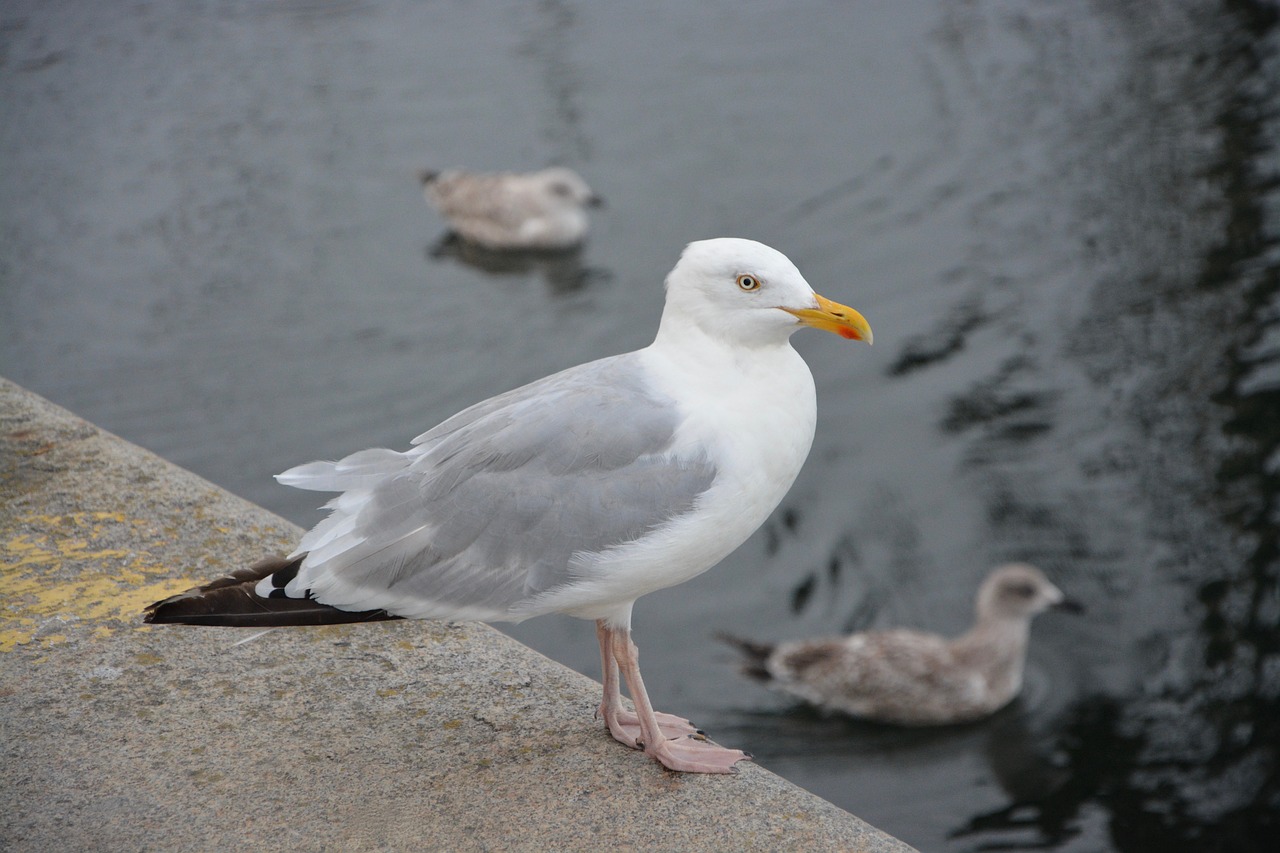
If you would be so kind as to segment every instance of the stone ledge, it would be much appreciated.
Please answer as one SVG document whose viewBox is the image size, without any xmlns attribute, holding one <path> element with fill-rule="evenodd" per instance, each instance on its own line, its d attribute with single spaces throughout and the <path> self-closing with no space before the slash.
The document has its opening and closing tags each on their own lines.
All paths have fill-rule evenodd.
<svg viewBox="0 0 1280 853">
<path fill-rule="evenodd" d="M 301 531 L 258 508 L 0 378 L 0 673 L 0 848 L 7 850 L 626 850 L 911 850 L 908 846 L 751 763 L 736 777 L 677 775 L 616 744 L 592 718 L 600 686 L 483 625 L 404 622 L 259 631 L 141 624 L 143 605 L 270 551 L 287 550 Z"/>
</svg>

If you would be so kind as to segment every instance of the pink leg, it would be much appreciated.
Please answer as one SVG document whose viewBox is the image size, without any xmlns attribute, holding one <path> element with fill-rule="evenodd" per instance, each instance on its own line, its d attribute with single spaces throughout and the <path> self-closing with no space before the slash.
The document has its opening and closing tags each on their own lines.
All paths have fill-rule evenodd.
<svg viewBox="0 0 1280 853">
<path fill-rule="evenodd" d="M 696 730 L 684 719 L 662 714 L 663 720 L 654 712 L 643 684 L 638 665 L 638 652 L 627 629 L 614 629 L 598 620 L 597 629 L 601 644 L 605 689 L 600 711 L 615 738 L 634 748 L 643 748 L 645 753 L 667 768 L 675 771 L 709 773 L 733 773 L 737 762 L 751 757 L 740 750 L 728 749 L 690 735 Z M 636 708 L 635 713 L 624 716 L 634 718 L 634 723 L 623 718 L 619 688 L 619 673 L 626 682 Z"/>
<path fill-rule="evenodd" d="M 615 739 L 633 748 L 644 748 L 636 741 L 642 741 L 639 717 L 623 705 L 620 689 L 618 664 L 613 651 L 610 631 L 601 620 L 597 620 L 597 634 L 600 645 L 602 662 L 603 697 L 597 713 L 598 717 L 603 718 Z M 704 736 L 703 732 L 695 727 L 689 720 L 670 714 L 655 712 L 659 728 L 666 739 L 673 739 L 689 735 Z"/>
</svg>

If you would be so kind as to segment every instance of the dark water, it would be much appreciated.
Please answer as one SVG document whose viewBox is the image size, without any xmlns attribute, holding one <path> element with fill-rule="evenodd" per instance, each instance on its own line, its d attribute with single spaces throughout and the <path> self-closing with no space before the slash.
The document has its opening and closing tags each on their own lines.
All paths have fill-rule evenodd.
<svg viewBox="0 0 1280 853">
<path fill-rule="evenodd" d="M 1067 3 L 953 2 L 622 4 L 513 3 L 499 15 L 482 3 L 243 2 L 3 4 L 0 20 L 0 372 L 82 415 L 302 524 L 315 520 L 315 496 L 275 486 L 269 475 L 295 463 L 406 440 L 467 404 L 575 362 L 648 343 L 657 325 L 663 275 L 690 238 L 752 236 L 788 252 L 818 291 L 863 310 L 877 330 L 874 350 L 815 334 L 795 338 L 818 379 L 821 418 L 811 461 L 775 518 L 737 553 L 698 581 L 641 600 L 634 621 L 655 703 L 691 716 L 722 742 L 749 748 L 761 763 L 925 850 L 1263 850 L 1280 833 L 1280 246 L 1280 35 L 1275 5 L 1241 0 Z M 921 733 L 821 718 L 743 682 L 709 636 L 722 628 L 768 640 L 898 623 L 959 632 L 978 581 L 995 562 L 1032 560 L 1090 609 L 1082 619 L 1050 613 L 1036 623 L 1026 692 L 1014 705 L 981 725 Z M 518 168 L 572 164 L 610 201 L 580 256 L 501 265 L 429 254 L 442 226 L 421 200 L 412 174 L 421 167 Z M 589 674 L 598 666 L 590 624 L 551 617 L 512 629 L 520 639 Z"/>
</svg>

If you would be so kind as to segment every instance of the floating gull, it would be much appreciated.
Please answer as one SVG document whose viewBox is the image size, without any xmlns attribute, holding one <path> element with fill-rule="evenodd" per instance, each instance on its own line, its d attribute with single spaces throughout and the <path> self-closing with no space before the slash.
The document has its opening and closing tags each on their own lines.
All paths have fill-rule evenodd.
<svg viewBox="0 0 1280 853">
<path fill-rule="evenodd" d="M 762 523 L 789 489 L 810 449 L 816 419 L 814 379 L 787 339 L 804 325 L 871 342 L 871 328 L 858 312 L 817 295 L 784 254 L 742 238 L 691 242 L 666 280 L 666 304 L 654 342 L 644 349 L 580 365 L 476 404 L 416 438 L 407 452 L 367 449 L 335 462 L 310 462 L 277 475 L 284 485 L 343 493 L 328 504 L 330 515 L 304 536 L 292 555 L 268 560 L 148 607 L 148 622 L 257 626 L 330 623 L 396 618 L 516 621 L 556 611 L 596 621 L 605 688 L 599 711 L 616 740 L 645 752 L 671 770 L 725 774 L 747 755 L 698 738 L 688 720 L 654 712 L 644 689 L 630 632 L 632 604 L 641 595 L 691 579 L 727 556 Z M 634 713 L 622 706 L 619 674 L 634 700 Z"/>
<path fill-rule="evenodd" d="M 420 173 L 426 198 L 448 222 L 452 229 L 466 240 L 491 249 L 510 250 L 554 250 L 570 248 L 583 240 L 588 228 L 587 206 L 599 206 L 601 201 L 577 173 L 565 167 L 553 167 L 526 174 L 506 173 L 489 174 L 454 171 Z"/>
<path fill-rule="evenodd" d="M 814 639 L 767 645 L 722 635 L 722 639 L 739 648 L 747 657 L 743 672 L 775 688 L 821 708 L 875 721 L 908 726 L 944 725 L 970 721 L 987 716 L 1012 701 L 1021 687 L 1031 619 L 1050 607 L 1079 611 L 1081 606 L 1070 600 L 1035 567 L 1012 563 L 994 570 L 983 583 L 976 598 L 976 623 L 967 633 L 950 640 L 937 635 L 903 629 L 857 633 L 844 637 Z"/>
</svg>

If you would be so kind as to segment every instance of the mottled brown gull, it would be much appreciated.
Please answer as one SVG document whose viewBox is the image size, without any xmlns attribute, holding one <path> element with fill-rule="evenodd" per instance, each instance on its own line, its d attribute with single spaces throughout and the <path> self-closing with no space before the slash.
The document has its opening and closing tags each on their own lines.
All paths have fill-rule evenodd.
<svg viewBox="0 0 1280 853">
<path fill-rule="evenodd" d="M 644 688 L 630 631 L 632 604 L 641 595 L 688 580 L 726 557 L 760 525 L 788 491 L 810 449 L 816 418 L 814 382 L 805 363 L 788 341 L 804 325 L 871 342 L 871 328 L 858 312 L 815 294 L 793 264 L 776 250 L 749 240 L 726 238 L 690 243 L 666 281 L 666 302 L 654 343 L 643 349 L 577 366 L 476 404 L 416 438 L 410 450 L 367 449 L 335 462 L 311 462 L 278 475 L 282 484 L 341 494 L 327 505 L 331 514 L 303 537 L 295 551 L 150 606 L 147 621 L 224 625 L 318 624 L 391 618 L 515 621 L 555 612 L 596 620 L 605 689 L 599 712 L 614 737 L 674 770 L 724 774 L 747 755 L 700 739 L 687 719 L 654 713 Z M 634 700 L 634 713 L 621 703 L 620 675 Z"/>
<path fill-rule="evenodd" d="M 490 249 L 509 250 L 555 250 L 571 248 L 582 242 L 589 227 L 587 208 L 601 204 L 600 199 L 577 173 L 565 167 L 551 167 L 531 173 L 479 173 L 463 171 L 420 172 L 425 196 L 446 220 L 453 231 L 467 241 Z"/>
<path fill-rule="evenodd" d="M 903 628 L 789 642 L 772 645 L 721 635 L 745 654 L 744 672 L 775 689 L 821 708 L 873 721 L 909 726 L 945 725 L 971 721 L 987 716 L 1009 703 L 1021 690 L 1031 620 L 1048 608 L 1080 609 L 1037 569 L 1025 564 L 1007 564 L 990 573 L 977 593 L 975 625 L 955 639 Z"/>
</svg>

